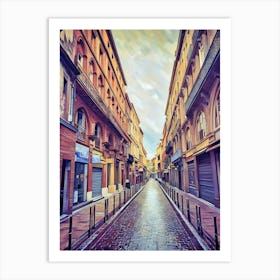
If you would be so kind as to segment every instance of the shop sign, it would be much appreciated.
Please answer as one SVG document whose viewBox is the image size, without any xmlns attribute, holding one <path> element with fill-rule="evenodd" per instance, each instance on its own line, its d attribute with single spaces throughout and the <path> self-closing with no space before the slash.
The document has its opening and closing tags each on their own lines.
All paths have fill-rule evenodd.
<svg viewBox="0 0 280 280">
<path fill-rule="evenodd" d="M 77 162 L 84 163 L 88 163 L 89 153 L 89 148 L 80 144 L 76 143 L 75 152 L 75 161 Z"/>
<path fill-rule="evenodd" d="M 94 154 L 92 154 L 92 162 L 93 164 L 98 163 L 102 162 L 101 161 L 100 155 Z"/>
</svg>

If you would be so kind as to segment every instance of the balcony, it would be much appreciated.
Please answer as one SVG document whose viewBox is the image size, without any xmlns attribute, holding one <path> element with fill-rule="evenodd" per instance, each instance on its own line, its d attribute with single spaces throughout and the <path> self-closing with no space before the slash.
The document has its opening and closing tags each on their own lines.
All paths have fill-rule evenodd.
<svg viewBox="0 0 280 280">
<path fill-rule="evenodd" d="M 87 75 L 83 72 L 78 76 L 78 82 L 83 89 L 83 90 L 84 91 L 79 93 L 81 94 L 90 98 L 90 99 L 101 112 L 113 125 L 116 129 L 124 135 L 127 135 L 127 132 L 125 132 L 114 115 L 107 107 L 105 103 L 99 93 L 97 89 Z"/>
<path fill-rule="evenodd" d="M 182 152 L 180 147 L 179 149 L 177 149 L 175 153 L 171 156 L 171 161 L 172 163 L 178 159 L 182 156 Z"/>
<path fill-rule="evenodd" d="M 98 91 L 89 78 L 83 71 L 78 77 L 78 81 L 79 83 L 84 89 L 87 94 L 91 99 L 97 106 L 106 116 L 107 113 L 107 109 L 106 105 L 99 94 Z"/>
<path fill-rule="evenodd" d="M 169 140 L 167 147 L 166 145 L 165 153 L 168 154 L 169 154 L 172 149 L 172 144 Z"/>
<path fill-rule="evenodd" d="M 200 93 L 202 88 L 210 74 L 212 69 L 219 57 L 220 51 L 220 33 L 221 32 L 217 31 L 212 44 L 208 52 L 203 65 L 195 82 L 188 98 L 185 104 L 185 108 L 186 114 L 187 115 L 190 113 L 191 109 L 198 97 Z"/>
<path fill-rule="evenodd" d="M 130 153 L 128 156 L 127 162 L 130 164 L 132 164 L 134 162 L 134 158 Z"/>
</svg>

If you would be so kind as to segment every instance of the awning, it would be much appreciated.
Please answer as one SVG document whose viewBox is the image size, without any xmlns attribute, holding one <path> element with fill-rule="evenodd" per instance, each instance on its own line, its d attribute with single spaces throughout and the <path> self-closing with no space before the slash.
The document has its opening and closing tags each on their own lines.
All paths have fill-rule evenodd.
<svg viewBox="0 0 280 280">
<path fill-rule="evenodd" d="M 199 155 L 205 152 L 208 148 L 206 148 L 208 147 L 204 148 L 201 150 L 193 154 L 193 155 L 197 156 L 195 155 Z"/>
<path fill-rule="evenodd" d="M 206 151 L 207 152 L 220 147 L 220 143 L 218 144 L 217 144 L 213 146 L 208 147 Z"/>
</svg>

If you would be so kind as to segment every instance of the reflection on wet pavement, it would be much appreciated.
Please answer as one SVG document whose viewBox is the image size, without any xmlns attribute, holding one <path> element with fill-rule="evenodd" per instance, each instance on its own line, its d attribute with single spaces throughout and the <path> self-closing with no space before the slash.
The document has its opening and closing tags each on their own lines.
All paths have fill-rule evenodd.
<svg viewBox="0 0 280 280">
<path fill-rule="evenodd" d="M 95 243 L 89 250 L 198 250 L 195 246 L 196 242 L 192 242 L 191 236 L 190 236 L 181 223 L 174 210 L 163 193 L 158 184 L 155 180 L 151 179 L 146 185 L 144 189 L 131 203 L 103 236 L 100 240 Z"/>
</svg>

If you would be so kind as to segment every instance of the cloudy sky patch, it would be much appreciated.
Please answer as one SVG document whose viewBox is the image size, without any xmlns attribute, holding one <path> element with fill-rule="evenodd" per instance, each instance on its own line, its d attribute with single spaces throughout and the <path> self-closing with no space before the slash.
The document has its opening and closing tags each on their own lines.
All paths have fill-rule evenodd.
<svg viewBox="0 0 280 280">
<path fill-rule="evenodd" d="M 113 30 L 113 35 L 124 72 L 125 77 L 127 81 L 127 92 L 136 110 L 140 120 L 140 125 L 144 133 L 144 145 L 147 152 L 147 157 L 150 159 L 155 155 L 156 149 L 161 137 L 165 118 L 164 114 L 168 93 L 169 86 L 175 55 L 179 31 L 175 30 Z"/>
</svg>

